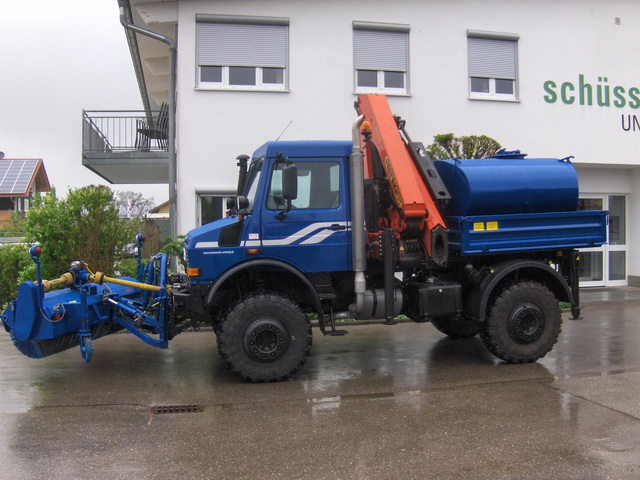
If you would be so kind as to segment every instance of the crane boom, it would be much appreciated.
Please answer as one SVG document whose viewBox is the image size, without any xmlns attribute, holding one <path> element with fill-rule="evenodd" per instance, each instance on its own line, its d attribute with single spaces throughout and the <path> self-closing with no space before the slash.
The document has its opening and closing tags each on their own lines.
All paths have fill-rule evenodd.
<svg viewBox="0 0 640 480">
<path fill-rule="evenodd" d="M 420 239 L 430 259 L 438 264 L 445 264 L 447 257 L 447 233 L 445 223 L 435 202 L 440 198 L 434 198 L 428 177 L 434 177 L 435 168 L 426 171 L 419 161 L 413 144 L 402 136 L 398 119 L 392 113 L 386 97 L 382 95 L 369 94 L 359 96 L 356 106 L 360 114 L 364 115 L 363 129 L 364 171 L 365 179 L 384 178 L 387 182 L 392 204 L 383 209 L 382 216 L 379 220 L 380 226 L 393 227 L 399 240 Z M 446 187 L 438 185 L 437 190 L 441 192 Z M 447 198 L 449 193 L 441 193 L 442 197 Z M 372 230 L 368 224 L 368 231 Z"/>
</svg>

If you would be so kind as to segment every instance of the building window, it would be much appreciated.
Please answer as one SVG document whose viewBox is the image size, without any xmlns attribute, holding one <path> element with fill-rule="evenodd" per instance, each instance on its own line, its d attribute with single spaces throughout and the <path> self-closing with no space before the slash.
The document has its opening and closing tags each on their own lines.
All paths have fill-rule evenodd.
<svg viewBox="0 0 640 480">
<path fill-rule="evenodd" d="M 473 99 L 504 100 L 517 100 L 517 44 L 519 36 L 515 34 L 467 30 L 468 48 L 469 97 Z"/>
<path fill-rule="evenodd" d="M 356 93 L 408 94 L 409 36 L 410 26 L 401 24 L 372 23 L 366 22 L 353 22 L 355 86 Z"/>
<path fill-rule="evenodd" d="M 620 286 L 627 285 L 627 253 L 629 249 L 627 238 L 627 215 L 626 210 L 627 200 L 625 195 L 614 195 L 593 195 L 579 199 L 578 210 L 607 210 L 609 215 L 607 243 L 598 247 L 589 248 L 580 250 L 580 256 L 579 277 L 581 286 Z"/>
<path fill-rule="evenodd" d="M 198 207 L 196 223 L 200 226 L 225 217 L 226 213 L 228 199 L 234 197 L 231 192 L 227 193 L 209 192 L 202 191 L 197 193 Z"/>
<path fill-rule="evenodd" d="M 288 19 L 271 17 L 248 17 L 221 15 L 196 15 L 196 50 L 198 70 L 196 84 L 198 88 L 232 90 L 269 90 L 282 91 L 287 89 L 288 49 Z"/>
</svg>

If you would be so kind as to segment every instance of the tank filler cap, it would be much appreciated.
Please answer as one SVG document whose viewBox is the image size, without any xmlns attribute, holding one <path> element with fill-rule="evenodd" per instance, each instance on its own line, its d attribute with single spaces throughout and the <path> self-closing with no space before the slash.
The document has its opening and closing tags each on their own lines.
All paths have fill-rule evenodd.
<svg viewBox="0 0 640 480">
<path fill-rule="evenodd" d="M 521 153 L 521 151 L 519 150 L 507 151 L 504 147 L 497 152 L 493 155 L 493 158 L 512 159 L 523 159 L 528 155 L 525 153 Z"/>
</svg>

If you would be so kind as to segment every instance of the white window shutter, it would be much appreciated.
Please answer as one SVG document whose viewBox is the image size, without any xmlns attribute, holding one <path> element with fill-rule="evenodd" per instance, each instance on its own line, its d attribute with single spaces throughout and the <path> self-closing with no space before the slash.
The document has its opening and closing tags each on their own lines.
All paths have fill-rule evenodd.
<svg viewBox="0 0 640 480">
<path fill-rule="evenodd" d="M 287 26 L 279 25 L 238 24 L 232 23 L 197 23 L 197 57 L 199 65 L 244 66 L 282 68 L 286 68 L 287 56 L 288 31 Z"/>
<path fill-rule="evenodd" d="M 484 38 L 468 37 L 468 60 L 469 76 L 474 77 L 482 77 L 516 80 L 516 48 L 517 44 L 515 41 Z"/>
<path fill-rule="evenodd" d="M 408 34 L 405 32 L 381 31 L 376 30 L 354 29 L 354 46 L 355 68 L 358 70 L 370 70 L 407 72 L 408 68 Z"/>
</svg>

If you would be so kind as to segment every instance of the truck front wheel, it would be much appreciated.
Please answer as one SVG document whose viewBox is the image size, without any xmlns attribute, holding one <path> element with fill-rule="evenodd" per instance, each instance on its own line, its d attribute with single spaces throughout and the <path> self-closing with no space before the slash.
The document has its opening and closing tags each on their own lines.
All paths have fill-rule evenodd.
<svg viewBox="0 0 640 480">
<path fill-rule="evenodd" d="M 488 350 L 497 357 L 509 363 L 521 363 L 532 362 L 543 357 L 550 351 L 557 340 L 561 330 L 561 316 L 559 304 L 553 293 L 543 285 L 532 281 L 523 281 L 510 286 L 502 291 L 495 300 L 492 306 L 488 317 L 481 327 L 480 337 Z"/>
<path fill-rule="evenodd" d="M 217 332 L 218 350 L 225 365 L 244 380 L 256 382 L 278 381 L 290 378 L 305 362 L 312 346 L 312 334 L 309 320 L 297 305 L 285 296 L 278 293 L 262 292 L 246 296 L 233 306 L 220 322 Z"/>
</svg>

